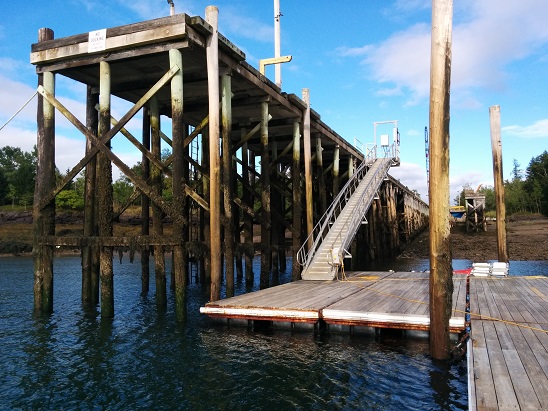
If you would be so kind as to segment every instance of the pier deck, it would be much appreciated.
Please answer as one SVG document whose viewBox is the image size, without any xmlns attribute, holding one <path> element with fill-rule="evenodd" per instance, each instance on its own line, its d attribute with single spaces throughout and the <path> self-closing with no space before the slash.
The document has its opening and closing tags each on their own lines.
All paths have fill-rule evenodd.
<svg viewBox="0 0 548 411">
<path fill-rule="evenodd" d="M 509 277 L 500 278 L 486 277 L 471 277 L 470 286 L 471 325 L 472 333 L 468 345 L 469 410 L 548 410 L 548 277 Z M 343 281 L 299 281 L 207 304 L 200 311 L 212 317 L 249 320 L 266 320 L 289 323 L 306 323 L 317 324 L 321 320 L 335 328 L 356 326 L 413 330 L 429 330 L 428 297 L 428 273 L 353 272 Z M 466 296 L 466 275 L 454 275 L 453 314 L 450 327 L 454 333 L 464 330 L 464 315 Z"/>
<path fill-rule="evenodd" d="M 548 410 L 548 315 L 548 277 L 510 277 L 501 278 L 472 278 L 471 287 L 472 339 L 469 343 L 469 410 Z"/>
<path fill-rule="evenodd" d="M 278 322 L 307 323 L 316 323 L 322 320 L 329 325 L 389 328 L 397 328 L 411 330 L 428 330 L 429 326 L 428 299 L 429 273 L 354 272 L 348 273 L 345 281 L 298 281 L 223 300 L 212 302 L 201 308 L 201 312 L 213 317 L 250 320 L 266 320 Z M 451 320 L 450 327 L 454 333 L 464 330 L 465 288 L 465 277 L 459 275 L 455 280 L 455 287 L 453 296 L 454 308 L 459 310 Z"/>
</svg>

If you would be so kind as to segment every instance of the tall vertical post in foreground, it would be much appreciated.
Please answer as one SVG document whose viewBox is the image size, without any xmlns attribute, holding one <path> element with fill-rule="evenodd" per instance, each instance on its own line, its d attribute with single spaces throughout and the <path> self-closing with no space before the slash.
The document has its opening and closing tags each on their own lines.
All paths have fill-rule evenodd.
<svg viewBox="0 0 548 411">
<path fill-rule="evenodd" d="M 493 161 L 493 169 L 495 188 L 496 214 L 497 236 L 498 261 L 507 263 L 509 259 L 508 253 L 506 231 L 506 222 L 505 197 L 503 179 L 502 156 L 501 128 L 500 115 L 500 106 L 496 105 L 490 107 L 489 111 L 490 115 L 490 128 L 492 149 Z"/>
<path fill-rule="evenodd" d="M 210 187 L 209 191 L 210 197 L 210 253 L 211 259 L 210 263 L 211 279 L 210 301 L 216 301 L 220 299 L 220 292 L 222 276 L 221 254 L 220 193 L 220 167 L 219 144 L 220 132 L 219 77 L 218 54 L 218 8 L 214 6 L 208 6 L 205 13 L 206 17 L 206 22 L 212 26 L 212 33 L 207 39 L 206 48 L 209 104 L 209 149 L 210 171 Z"/>
<path fill-rule="evenodd" d="M 54 107 L 39 94 L 37 112 L 37 144 L 38 158 L 34 198 L 33 218 L 34 222 L 34 241 L 33 248 L 34 270 L 34 310 L 38 313 L 53 313 L 53 246 L 40 244 L 42 236 L 54 235 L 55 229 L 55 201 L 51 202 L 42 209 L 39 208 L 42 199 L 50 193 L 55 182 L 55 116 Z M 46 91 L 54 96 L 55 82 L 53 72 L 45 72 L 38 75 L 38 84 L 43 86 Z M 39 32 L 39 42 L 53 40 L 54 34 L 51 29 L 42 28 Z"/>
<path fill-rule="evenodd" d="M 450 244 L 449 197 L 449 134 L 452 22 L 453 7 L 452 0 L 432 0 L 431 68 L 430 87 L 430 178 L 429 192 L 430 206 L 430 290 L 430 353 L 434 359 L 448 359 L 450 354 L 450 343 L 449 320 L 451 316 L 452 296 L 453 286 Z"/>
<path fill-rule="evenodd" d="M 308 242 L 308 249 L 310 250 L 313 244 L 313 239 L 310 235 L 313 230 L 313 198 L 311 152 L 311 141 L 310 118 L 310 92 L 308 88 L 302 88 L 302 99 L 306 105 L 306 109 L 303 116 L 303 140 L 305 175 L 305 191 L 306 213 L 306 222 Z"/>
</svg>

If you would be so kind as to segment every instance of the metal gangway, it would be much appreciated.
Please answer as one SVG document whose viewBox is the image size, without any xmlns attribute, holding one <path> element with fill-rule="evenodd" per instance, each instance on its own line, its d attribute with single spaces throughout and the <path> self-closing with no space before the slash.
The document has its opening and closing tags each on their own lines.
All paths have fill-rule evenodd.
<svg viewBox="0 0 548 411">
<path fill-rule="evenodd" d="M 301 276 L 303 280 L 331 280 L 335 279 L 343 263 L 344 258 L 351 257 L 349 250 L 353 239 L 362 223 L 367 223 L 366 214 L 389 170 L 392 165 L 399 165 L 399 138 L 391 145 L 385 144 L 380 146 L 385 157 L 377 158 L 377 145 L 367 149 L 367 153 L 364 160 L 319 221 L 299 251 L 297 256 L 299 263 L 304 267 Z"/>
</svg>

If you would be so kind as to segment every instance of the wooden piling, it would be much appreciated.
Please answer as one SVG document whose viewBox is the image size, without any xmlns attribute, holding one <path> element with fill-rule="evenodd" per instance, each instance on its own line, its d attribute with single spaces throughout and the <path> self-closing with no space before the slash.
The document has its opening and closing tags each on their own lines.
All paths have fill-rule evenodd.
<svg viewBox="0 0 548 411">
<path fill-rule="evenodd" d="M 293 122 L 293 159 L 291 171 L 292 178 L 293 200 L 293 206 L 292 210 L 293 214 L 293 223 L 294 233 L 292 237 L 293 256 L 292 267 L 292 280 L 297 282 L 301 277 L 301 266 L 298 261 L 297 254 L 302 244 L 302 240 L 300 234 L 302 231 L 302 193 L 301 182 L 300 153 L 300 125 L 298 121 Z"/>
<path fill-rule="evenodd" d="M 146 246 L 141 249 L 141 295 L 148 295 L 150 284 L 150 248 Z M 141 198 L 141 235 L 146 236 L 150 235 L 150 198 L 142 193 Z M 146 150 L 150 152 L 151 146 L 151 133 L 150 110 L 147 108 L 143 108 L 142 131 L 142 143 Z M 148 181 L 150 177 L 150 160 L 143 152 L 141 164 L 142 176 L 143 180 Z"/>
<path fill-rule="evenodd" d="M 53 247 L 42 243 L 42 237 L 55 234 L 55 201 L 53 200 L 42 209 L 39 206 L 52 190 L 55 183 L 55 112 L 53 106 L 39 94 L 37 112 L 37 152 L 38 152 L 33 214 L 34 228 L 33 258 L 34 262 L 34 312 L 39 313 L 53 313 Z M 46 91 L 54 95 L 55 85 L 54 73 L 50 72 L 38 73 L 38 85 L 42 85 Z M 38 41 L 43 42 L 54 38 L 53 30 L 46 28 L 41 28 L 38 34 Z"/>
<path fill-rule="evenodd" d="M 271 250 L 271 215 L 270 172 L 270 165 L 268 125 L 268 100 L 261 102 L 261 193 L 262 211 L 261 234 L 261 262 L 260 285 L 261 289 L 268 287 L 272 261 Z"/>
<path fill-rule="evenodd" d="M 490 115 L 490 126 L 492 150 L 493 162 L 493 169 L 495 189 L 496 215 L 497 239 L 498 261 L 507 263 L 509 259 L 506 232 L 506 218 L 505 199 L 503 175 L 502 156 L 501 128 L 500 115 L 500 106 L 496 105 L 490 107 L 489 111 Z"/>
<path fill-rule="evenodd" d="M 302 99 L 306 106 L 306 108 L 303 114 L 303 132 L 305 181 L 306 222 L 308 242 L 308 248 L 311 249 L 313 244 L 313 238 L 309 235 L 312 233 L 314 225 L 313 214 L 313 193 L 312 180 L 311 147 L 310 113 L 310 91 L 306 88 L 302 88 Z"/>
<path fill-rule="evenodd" d="M 430 184 L 429 189 L 430 211 L 430 353 L 434 359 L 447 359 L 450 355 L 450 344 L 449 321 L 451 314 L 452 293 L 453 289 L 450 242 L 449 197 L 449 138 L 450 101 L 451 52 L 452 34 L 452 17 L 453 11 L 452 0 L 433 0 L 432 5 L 431 71 L 430 84 Z"/>
<path fill-rule="evenodd" d="M 224 248 L 226 287 L 226 296 L 230 297 L 234 296 L 234 226 L 232 207 L 233 203 L 232 158 L 231 138 L 232 126 L 232 103 L 231 74 L 223 74 L 221 77 L 221 92 L 222 100 L 221 104 L 222 128 L 222 184 L 224 211 Z"/>
<path fill-rule="evenodd" d="M 87 165 L 85 171 L 84 213 L 84 220 L 83 235 L 88 239 L 95 235 L 95 208 L 96 186 L 96 161 L 94 157 Z M 93 276 L 98 274 L 93 272 L 92 247 L 90 243 L 82 248 L 82 303 L 84 307 L 89 307 L 98 303 L 94 297 Z M 99 95 L 93 92 L 92 86 L 87 86 L 86 101 L 86 127 L 90 133 L 97 136 L 98 126 L 98 113 L 96 109 Z M 86 153 L 92 149 L 92 142 L 88 137 L 86 140 Z M 98 284 L 97 277 L 94 281 Z"/>
<path fill-rule="evenodd" d="M 186 220 L 188 216 L 184 216 L 186 196 L 184 192 L 186 181 L 184 174 L 188 166 L 184 161 L 185 150 L 184 143 L 186 126 L 183 121 L 183 60 L 181 50 L 171 49 L 169 53 L 171 67 L 178 66 L 180 69 L 171 81 L 172 137 L 172 145 L 173 169 L 172 174 L 173 208 L 178 214 L 178 218 L 173 217 L 173 234 L 174 242 L 172 255 L 173 259 L 172 269 L 175 293 L 175 308 L 177 320 L 182 321 L 186 319 L 186 297 L 187 277 L 186 272 L 187 258 L 183 240 Z"/>
<path fill-rule="evenodd" d="M 327 208 L 327 199 L 325 179 L 323 164 L 323 151 L 321 139 L 321 135 L 316 136 L 316 169 L 318 189 L 319 204 L 318 215 L 323 215 Z"/>
<path fill-rule="evenodd" d="M 113 199 L 112 176 L 112 166 L 110 161 L 104 153 L 101 152 L 97 154 L 97 189 L 100 194 L 98 197 L 98 226 L 99 236 L 102 240 L 113 236 Z M 110 318 L 114 316 L 114 297 L 113 274 L 113 248 L 101 245 L 100 254 L 100 279 L 101 301 L 101 316 L 104 318 Z M 99 137 L 103 138 L 106 133 L 110 130 L 110 124 L 111 116 L 110 112 L 111 96 L 110 92 L 111 86 L 111 75 L 109 63 L 102 61 L 100 65 L 99 121 Z M 106 146 L 110 148 L 110 141 Z"/>
<path fill-rule="evenodd" d="M 154 248 L 155 288 L 156 286 L 156 302 L 158 307 L 166 307 L 167 303 L 166 276 L 164 246 L 158 243 Z M 152 156 L 159 161 L 161 160 L 161 129 L 160 116 L 157 97 L 150 98 L 151 126 L 151 148 Z M 158 204 L 153 203 L 152 208 L 152 215 L 153 235 L 158 238 L 163 237 L 163 220 L 164 214 Z M 163 182 L 162 172 L 154 163 L 151 167 L 151 177 L 154 193 L 158 196 L 162 196 Z"/>
<path fill-rule="evenodd" d="M 253 210 L 254 197 L 252 191 L 254 186 L 255 174 L 248 171 L 251 166 L 254 171 L 254 156 L 250 154 L 247 143 L 242 146 L 242 170 L 243 192 L 243 199 L 244 203 L 249 209 Z M 248 213 L 244 213 L 244 231 L 245 253 L 245 274 L 246 284 L 249 288 L 254 282 L 253 263 L 254 252 L 253 247 L 253 216 Z M 241 132 L 242 137 L 246 135 L 246 130 L 242 127 Z"/>
<path fill-rule="evenodd" d="M 336 145 L 334 149 L 334 153 L 333 172 L 332 170 L 333 176 L 333 189 L 332 187 L 333 195 L 333 199 L 334 199 L 338 196 L 340 188 L 340 149 L 339 145 Z"/>
<path fill-rule="evenodd" d="M 206 22 L 212 26 L 212 34 L 208 36 L 206 43 L 207 71 L 208 79 L 209 114 L 209 148 L 210 170 L 210 240 L 211 244 L 210 255 L 211 283 L 210 300 L 215 301 L 220 299 L 222 276 L 221 251 L 220 196 L 220 167 L 219 144 L 220 133 L 219 102 L 219 61 L 218 38 L 218 8 L 214 6 L 207 6 L 205 14 Z"/>
</svg>

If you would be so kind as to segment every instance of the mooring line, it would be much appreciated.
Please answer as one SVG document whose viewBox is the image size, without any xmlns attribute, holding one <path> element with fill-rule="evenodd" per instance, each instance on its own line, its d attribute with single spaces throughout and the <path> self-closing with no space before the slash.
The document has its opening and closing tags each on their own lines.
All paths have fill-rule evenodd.
<svg viewBox="0 0 548 411">
<path fill-rule="evenodd" d="M 18 111 L 9 118 L 5 124 L 0 127 L 0 131 L 12 121 L 30 102 L 38 93 L 38 91 L 36 91 L 23 105 Z"/>
<path fill-rule="evenodd" d="M 456 308 L 452 308 L 452 312 L 457 313 L 461 313 L 467 315 L 473 316 L 483 320 L 487 320 L 500 322 L 505 324 L 512 325 L 523 328 L 544 333 L 548 333 L 548 331 L 540 328 L 498 318 L 486 316 L 476 313 L 464 311 Z M 362 281 L 350 280 L 348 279 L 344 271 L 344 263 L 341 267 L 341 279 L 338 281 L 353 283 L 360 288 L 370 290 L 381 295 L 392 297 L 406 301 L 426 305 L 429 303 L 423 301 L 411 299 L 389 293 L 376 289 L 372 287 L 366 287 L 358 284 Z M 545 278 L 540 276 L 531 276 L 530 278 Z M 363 280 L 365 281 L 371 281 L 373 280 Z"/>
</svg>

